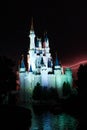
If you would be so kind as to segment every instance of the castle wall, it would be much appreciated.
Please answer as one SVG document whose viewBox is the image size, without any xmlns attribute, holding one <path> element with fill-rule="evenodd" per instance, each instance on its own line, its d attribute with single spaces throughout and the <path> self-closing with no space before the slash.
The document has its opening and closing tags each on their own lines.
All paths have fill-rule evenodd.
<svg viewBox="0 0 87 130">
<path fill-rule="evenodd" d="M 38 75 L 34 75 L 34 87 L 38 84 L 36 83 L 40 83 L 41 86 L 41 75 L 39 73 Z"/>
<path fill-rule="evenodd" d="M 47 74 L 47 71 L 44 71 L 40 74 L 38 74 L 36 75 L 31 72 L 20 73 L 19 78 L 20 76 L 20 83 L 21 87 L 20 92 L 20 96 L 22 101 L 26 100 L 28 103 L 29 98 L 33 95 L 32 94 L 34 87 L 38 84 L 36 83 L 41 83 L 39 84 L 43 87 L 50 87 L 48 88 L 53 87 L 53 88 L 57 87 L 58 91 L 60 97 L 62 97 L 63 93 L 63 84 L 64 82 L 68 83 L 66 82 L 70 83 L 70 84 L 72 88 L 72 75 L 73 74 L 69 73 L 69 71 L 64 74 L 62 74 L 59 72 L 55 72 L 55 74 Z"/>
<path fill-rule="evenodd" d="M 48 87 L 54 87 L 55 89 L 55 75 L 53 74 L 48 74 Z"/>
<path fill-rule="evenodd" d="M 25 78 L 25 73 L 19 73 L 19 77 L 20 87 L 19 95 L 20 99 L 19 98 L 20 102 L 24 102 L 25 98 L 25 81 L 24 76 Z"/>
</svg>

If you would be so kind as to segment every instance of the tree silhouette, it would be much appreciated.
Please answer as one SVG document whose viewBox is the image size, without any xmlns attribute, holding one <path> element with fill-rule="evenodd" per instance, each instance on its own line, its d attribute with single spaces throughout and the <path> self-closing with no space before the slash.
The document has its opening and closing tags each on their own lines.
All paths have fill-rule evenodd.
<svg viewBox="0 0 87 130">
<path fill-rule="evenodd" d="M 4 56 L 2 58 L 0 55 L 0 97 L 2 94 L 6 94 L 11 91 L 16 89 L 16 75 L 13 70 L 14 65 L 15 65 L 13 61 L 10 59 Z"/>
<path fill-rule="evenodd" d="M 69 83 L 67 82 L 68 83 L 64 82 L 63 87 L 63 96 L 70 96 L 71 94 L 71 88 Z"/>
<path fill-rule="evenodd" d="M 50 88 L 40 86 L 40 85 L 38 82 L 33 91 L 33 96 L 32 97 L 34 100 L 45 101 L 53 100 L 56 101 L 60 98 L 59 97 L 57 88 L 54 88 L 50 87 Z"/>
<path fill-rule="evenodd" d="M 57 88 L 55 88 L 51 87 L 50 89 L 49 87 L 49 100 L 59 101 L 57 100 L 59 100 L 59 96 Z"/>
<path fill-rule="evenodd" d="M 85 94 L 86 93 L 87 95 L 87 64 L 83 65 L 81 64 L 78 70 L 77 75 L 78 79 L 77 82 L 79 94 Z"/>
<path fill-rule="evenodd" d="M 40 100 L 41 98 L 41 91 L 42 91 L 41 87 L 39 83 L 38 82 L 33 91 L 32 99 L 33 98 L 35 100 Z"/>
</svg>

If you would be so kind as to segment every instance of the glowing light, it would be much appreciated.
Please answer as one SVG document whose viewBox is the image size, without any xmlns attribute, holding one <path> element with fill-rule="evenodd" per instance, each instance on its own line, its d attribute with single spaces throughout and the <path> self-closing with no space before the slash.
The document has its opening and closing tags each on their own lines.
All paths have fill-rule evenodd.
<svg viewBox="0 0 87 130">
<path fill-rule="evenodd" d="M 86 64 L 87 62 L 87 60 L 82 60 L 74 64 L 63 66 L 63 68 L 68 68 L 66 67 L 73 69 L 77 69 L 80 65 L 81 64 Z"/>
</svg>

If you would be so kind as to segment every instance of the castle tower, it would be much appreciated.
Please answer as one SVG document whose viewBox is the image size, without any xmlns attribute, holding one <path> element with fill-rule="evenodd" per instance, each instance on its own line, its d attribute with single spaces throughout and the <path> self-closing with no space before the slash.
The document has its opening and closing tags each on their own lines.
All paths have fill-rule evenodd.
<svg viewBox="0 0 87 130">
<path fill-rule="evenodd" d="M 49 40 L 47 36 L 47 31 L 44 35 L 45 47 L 48 48 L 49 48 Z"/>
<path fill-rule="evenodd" d="M 43 51 L 45 51 L 45 55 L 48 57 L 50 57 L 50 53 L 49 50 L 50 52 L 49 44 L 49 40 L 47 36 L 47 31 L 44 35 L 44 39 L 43 46 L 45 50 Z"/>
<path fill-rule="evenodd" d="M 34 49 L 35 47 L 35 36 L 33 24 L 33 18 L 32 18 L 31 22 L 30 35 L 29 33 L 30 43 L 30 50 Z"/>
<path fill-rule="evenodd" d="M 29 88 L 31 95 L 34 87 L 34 76 L 32 72 L 32 66 L 30 64 L 29 76 L 28 74 L 29 80 L 29 86 L 30 86 Z"/>
<path fill-rule="evenodd" d="M 65 74 L 67 77 L 67 81 L 70 85 L 72 87 L 73 80 L 72 75 L 72 70 L 70 68 L 66 68 L 65 70 Z"/>
<path fill-rule="evenodd" d="M 54 71 L 55 75 L 60 74 L 61 76 L 61 67 L 58 60 L 57 54 L 56 53 L 56 58 L 55 62 Z"/>
<path fill-rule="evenodd" d="M 59 96 L 61 98 L 63 94 L 62 91 L 62 83 L 63 85 L 62 80 L 62 72 L 61 67 L 58 60 L 57 54 L 56 54 L 55 67 L 54 66 L 55 79 L 55 86 L 57 87 Z"/>
<path fill-rule="evenodd" d="M 21 89 L 20 87 L 20 94 L 19 92 L 20 96 L 20 101 L 23 102 L 25 101 L 25 76 L 26 70 L 24 60 L 24 55 L 22 55 L 20 64 L 19 73 L 20 71 L 19 76 L 19 80 Z"/>
<path fill-rule="evenodd" d="M 28 64 L 31 64 L 32 68 L 33 71 L 35 71 L 35 54 L 34 51 L 35 51 L 35 33 L 34 33 L 34 27 L 33 27 L 33 17 L 31 22 L 30 35 L 29 35 L 29 38 L 30 38 L 30 50 L 29 50 L 29 54 L 30 54 L 30 61 L 28 61 Z M 30 66 L 27 67 L 29 68 Z M 29 63 L 30 62 L 30 63 Z"/>
</svg>

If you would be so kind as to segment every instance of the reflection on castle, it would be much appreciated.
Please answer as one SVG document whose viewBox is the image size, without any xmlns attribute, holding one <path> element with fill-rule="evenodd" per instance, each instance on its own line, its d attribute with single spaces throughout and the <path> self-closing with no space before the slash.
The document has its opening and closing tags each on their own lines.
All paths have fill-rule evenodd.
<svg viewBox="0 0 87 130">
<path fill-rule="evenodd" d="M 20 87 L 21 96 L 23 97 L 23 94 L 26 93 L 25 100 L 28 100 L 30 93 L 32 93 L 34 88 L 38 83 L 43 87 L 48 87 L 46 88 L 54 87 L 58 88 L 58 91 L 61 98 L 62 95 L 62 89 L 64 82 L 69 83 L 71 88 L 72 88 L 72 83 L 73 81 L 72 76 L 72 72 L 70 68 L 66 68 L 65 71 L 62 66 L 59 62 L 57 56 L 56 57 L 55 62 L 53 65 L 53 60 L 50 52 L 49 41 L 48 36 L 47 38 L 47 33 L 45 33 L 43 43 L 42 40 L 40 38 L 36 38 L 33 26 L 33 22 L 31 23 L 30 36 L 29 34 L 30 42 L 30 47 L 27 56 L 27 66 L 26 66 L 24 61 L 25 61 L 23 54 L 22 57 L 19 67 L 19 71 Z"/>
</svg>

